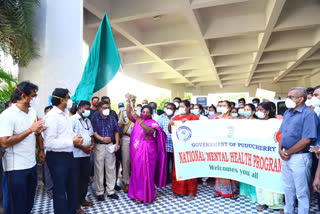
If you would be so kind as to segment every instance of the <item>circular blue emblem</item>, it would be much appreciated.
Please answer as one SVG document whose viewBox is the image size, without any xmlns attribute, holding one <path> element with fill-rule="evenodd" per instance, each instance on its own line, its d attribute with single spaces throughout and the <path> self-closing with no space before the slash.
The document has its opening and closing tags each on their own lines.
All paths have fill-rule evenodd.
<svg viewBox="0 0 320 214">
<path fill-rule="evenodd" d="M 182 126 L 178 128 L 176 132 L 176 137 L 177 135 L 178 140 L 183 141 L 184 141 L 184 142 L 189 140 L 191 138 L 192 134 L 191 129 L 185 126 Z"/>
</svg>

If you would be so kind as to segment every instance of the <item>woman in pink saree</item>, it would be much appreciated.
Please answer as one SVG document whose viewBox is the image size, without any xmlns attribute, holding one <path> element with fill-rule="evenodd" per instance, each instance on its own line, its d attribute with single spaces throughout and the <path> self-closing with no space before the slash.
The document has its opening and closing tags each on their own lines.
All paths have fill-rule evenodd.
<svg viewBox="0 0 320 214">
<path fill-rule="evenodd" d="M 166 146 L 166 135 L 157 122 L 151 119 L 152 110 L 150 106 L 142 106 L 140 118 L 135 112 L 133 114 L 129 99 L 127 105 L 127 109 L 126 109 L 128 117 L 131 121 L 135 123 L 130 140 L 130 150 L 131 168 L 132 170 L 129 185 L 128 197 L 136 200 L 137 203 L 152 203 L 156 198 L 156 193 L 155 184 L 160 188 L 166 186 L 166 177 L 167 167 Z"/>
</svg>

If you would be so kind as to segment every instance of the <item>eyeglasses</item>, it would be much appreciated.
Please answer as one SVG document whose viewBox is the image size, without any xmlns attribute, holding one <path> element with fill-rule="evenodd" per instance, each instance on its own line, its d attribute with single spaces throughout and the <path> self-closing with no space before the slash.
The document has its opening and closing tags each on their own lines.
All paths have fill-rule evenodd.
<svg viewBox="0 0 320 214">
<path fill-rule="evenodd" d="M 297 99 L 303 96 L 296 97 L 292 95 L 288 95 L 290 96 L 287 96 L 287 98 L 292 99 L 293 98 Z"/>
</svg>

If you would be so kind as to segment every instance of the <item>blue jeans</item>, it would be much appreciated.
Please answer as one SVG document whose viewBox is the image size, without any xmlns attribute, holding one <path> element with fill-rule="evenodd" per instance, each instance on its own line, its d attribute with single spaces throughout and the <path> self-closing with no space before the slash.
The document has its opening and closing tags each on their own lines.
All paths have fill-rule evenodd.
<svg viewBox="0 0 320 214">
<path fill-rule="evenodd" d="M 3 208 L 5 212 L 4 212 L 5 214 L 10 213 L 9 198 L 8 188 L 7 179 L 7 175 L 5 171 L 3 171 L 2 183 L 2 187 L 3 201 Z"/>
<path fill-rule="evenodd" d="M 50 171 L 52 177 L 53 183 L 53 198 L 54 214 L 74 214 L 79 207 L 77 196 L 77 176 L 75 160 L 72 153 L 62 152 L 52 152 L 48 151 L 46 157 L 46 161 Z"/>
<path fill-rule="evenodd" d="M 7 182 L 9 195 L 10 207 L 10 213 L 15 214 L 29 214 L 33 207 L 34 200 L 37 184 L 37 165 L 29 169 L 19 170 L 15 170 L 6 172 L 7 176 Z"/>
<path fill-rule="evenodd" d="M 296 154 L 292 155 L 288 161 L 282 161 L 282 179 L 284 187 L 285 197 L 285 206 L 284 213 L 289 214 L 295 213 L 294 208 L 295 210 L 295 202 L 297 197 L 298 203 L 298 214 L 308 214 L 310 207 L 310 191 L 309 186 L 310 182 L 312 159 L 312 155 L 309 153 L 305 153 L 301 154 Z"/>
</svg>

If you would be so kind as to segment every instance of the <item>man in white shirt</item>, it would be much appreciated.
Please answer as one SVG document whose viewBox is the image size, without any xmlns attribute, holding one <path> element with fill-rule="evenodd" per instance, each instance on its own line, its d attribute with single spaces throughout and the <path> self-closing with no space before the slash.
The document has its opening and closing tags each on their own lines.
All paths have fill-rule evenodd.
<svg viewBox="0 0 320 214">
<path fill-rule="evenodd" d="M 149 107 L 150 105 L 153 111 L 152 114 L 152 119 L 156 121 L 157 121 L 161 118 L 160 117 L 157 113 L 157 104 L 154 102 L 150 102 L 149 105 Z"/>
<path fill-rule="evenodd" d="M 44 145 L 47 152 L 47 164 L 51 173 L 54 186 L 53 187 L 53 200 L 54 212 L 58 214 L 72 213 L 85 213 L 82 209 L 78 209 L 79 207 L 77 195 L 76 164 L 73 154 L 74 145 L 79 147 L 83 142 L 83 138 L 80 136 L 75 136 L 72 129 L 72 124 L 68 117 L 68 112 L 66 109 L 70 108 L 72 105 L 68 89 L 56 88 L 52 94 L 52 102 L 53 108 L 45 117 L 47 129 L 44 133 Z"/>
<path fill-rule="evenodd" d="M 9 196 L 9 210 L 6 210 L 6 213 L 30 213 L 32 209 L 37 183 L 37 171 L 35 153 L 36 142 L 37 140 L 40 150 L 40 157 L 41 161 L 44 161 L 45 157 L 43 148 L 41 132 L 45 130 L 44 121 L 38 121 L 36 113 L 30 106 L 30 103 L 36 100 L 38 87 L 30 82 L 21 82 L 13 92 L 12 95 L 12 99 L 15 103 L 0 115 L 0 142 L 2 147 L 6 151 L 3 158 L 3 166 L 6 173 Z"/>
<path fill-rule="evenodd" d="M 83 144 L 80 146 L 75 146 L 73 153 L 74 157 L 76 161 L 77 172 L 78 186 L 78 201 L 80 205 L 85 206 L 93 206 L 93 203 L 86 201 L 86 197 L 88 189 L 89 178 L 90 174 L 90 156 L 93 152 L 94 143 L 93 132 L 92 124 L 88 118 L 91 112 L 90 109 L 91 104 L 87 101 L 81 101 L 78 106 L 78 110 L 76 114 L 71 117 L 73 132 L 77 135 L 81 135 L 83 138 Z"/>
</svg>

